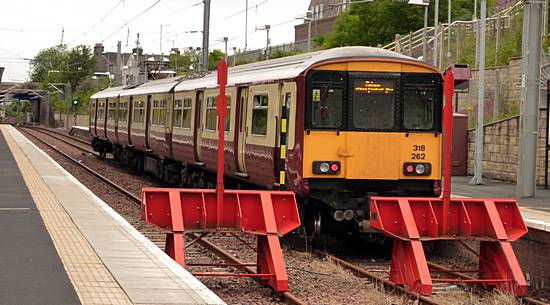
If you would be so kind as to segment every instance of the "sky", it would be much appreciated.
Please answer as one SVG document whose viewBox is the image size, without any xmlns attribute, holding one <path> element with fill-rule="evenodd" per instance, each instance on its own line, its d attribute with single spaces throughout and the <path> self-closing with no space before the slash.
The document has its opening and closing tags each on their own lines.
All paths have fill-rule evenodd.
<svg viewBox="0 0 550 305">
<path fill-rule="evenodd" d="M 140 43 L 146 53 L 161 53 L 160 30 L 162 24 L 163 32 L 162 51 L 166 55 L 173 46 L 179 48 L 198 47 L 202 45 L 202 33 L 184 33 L 190 31 L 202 31 L 203 17 L 203 0 L 18 0 L 14 1 L 0 0 L 3 15 L 0 19 L 0 65 L 6 68 L 2 80 L 19 82 L 29 80 L 29 61 L 42 49 L 63 43 L 71 47 L 81 44 L 92 46 L 100 42 L 104 43 L 105 51 L 116 51 L 117 40 L 121 40 L 123 52 L 130 52 L 136 43 L 137 33 L 140 33 Z M 309 4 L 310 0 L 248 0 L 248 49 L 258 49 L 266 46 L 266 32 L 255 29 L 267 24 L 271 25 L 270 37 L 272 45 L 294 41 L 294 25 L 304 22 L 294 17 L 304 16 Z M 235 47 L 243 49 L 245 44 L 245 16 L 246 0 L 211 0 L 210 31 L 210 48 L 224 49 L 222 37 L 229 37 L 228 49 Z"/>
</svg>

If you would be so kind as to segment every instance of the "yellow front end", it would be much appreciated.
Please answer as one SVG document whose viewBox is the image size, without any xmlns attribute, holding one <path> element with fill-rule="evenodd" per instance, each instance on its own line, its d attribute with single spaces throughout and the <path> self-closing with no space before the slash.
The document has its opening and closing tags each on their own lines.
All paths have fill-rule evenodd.
<svg viewBox="0 0 550 305">
<path fill-rule="evenodd" d="M 398 180 L 403 179 L 426 180 L 441 180 L 441 133 L 366 132 L 352 131 L 309 131 L 304 134 L 304 161 L 303 166 L 304 178 L 319 178 L 332 179 L 336 178 L 364 180 Z M 341 165 L 339 174 L 335 175 L 318 174 L 314 173 L 313 163 L 317 161 L 339 161 Z M 430 175 L 406 175 L 405 168 L 405 163 L 425 163 L 430 164 Z"/>
</svg>

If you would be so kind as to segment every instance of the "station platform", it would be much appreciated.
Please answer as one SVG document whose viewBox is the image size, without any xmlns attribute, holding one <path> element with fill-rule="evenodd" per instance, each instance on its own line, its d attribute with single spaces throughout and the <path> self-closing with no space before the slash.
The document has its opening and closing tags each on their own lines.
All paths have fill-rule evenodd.
<svg viewBox="0 0 550 305">
<path fill-rule="evenodd" d="M 535 198 L 516 198 L 516 185 L 500 181 L 488 180 L 482 185 L 475 185 L 469 184 L 471 177 L 452 177 L 452 191 L 453 195 L 468 197 L 489 198 L 513 198 L 517 199 L 523 216 L 527 226 L 531 228 L 547 232 L 550 232 L 550 189 L 537 189 Z"/>
<path fill-rule="evenodd" d="M 15 129 L 8 125 L 0 125 L 0 233 L 0 292 L 2 304 L 84 304 L 225 304 L 222 300 L 135 229 L 123 218 Z"/>
</svg>

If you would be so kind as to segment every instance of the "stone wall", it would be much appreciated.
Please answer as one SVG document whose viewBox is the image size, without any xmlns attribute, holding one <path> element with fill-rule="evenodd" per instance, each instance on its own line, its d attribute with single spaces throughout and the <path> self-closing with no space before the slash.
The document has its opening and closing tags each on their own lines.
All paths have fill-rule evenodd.
<svg viewBox="0 0 550 305">
<path fill-rule="evenodd" d="M 484 112 L 485 122 L 497 121 L 505 117 L 518 114 L 521 94 L 521 58 L 512 58 L 508 66 L 491 68 L 485 69 L 485 97 Z M 470 82 L 468 92 L 458 94 L 458 112 L 468 114 L 470 119 L 470 126 L 473 126 L 477 120 L 477 103 L 479 91 L 479 69 L 472 69 L 472 78 Z"/>
<path fill-rule="evenodd" d="M 484 125 L 483 173 L 486 178 L 515 182 L 517 181 L 519 138 L 519 116 L 513 116 L 513 117 Z M 540 185 L 544 184 L 544 171 L 546 135 L 546 123 L 547 109 L 539 109 L 539 117 L 537 161 L 537 183 Z M 475 159 L 475 129 L 468 130 L 468 174 L 473 176 Z"/>
</svg>

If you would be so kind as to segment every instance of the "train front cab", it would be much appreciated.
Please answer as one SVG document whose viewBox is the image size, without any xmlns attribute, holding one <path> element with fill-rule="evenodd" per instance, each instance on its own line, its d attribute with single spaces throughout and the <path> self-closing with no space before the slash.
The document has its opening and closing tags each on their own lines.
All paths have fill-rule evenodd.
<svg viewBox="0 0 550 305">
<path fill-rule="evenodd" d="M 441 145 L 442 79 L 439 72 L 428 66 L 407 62 L 378 60 L 328 64 L 314 68 L 306 76 L 304 148 L 303 161 L 303 176 L 308 189 L 309 204 L 314 210 L 313 219 L 328 218 L 329 222 L 343 228 L 353 226 L 362 231 L 369 231 L 368 219 L 369 197 L 376 195 L 409 196 L 438 196 L 440 192 L 441 170 Z"/>
</svg>

